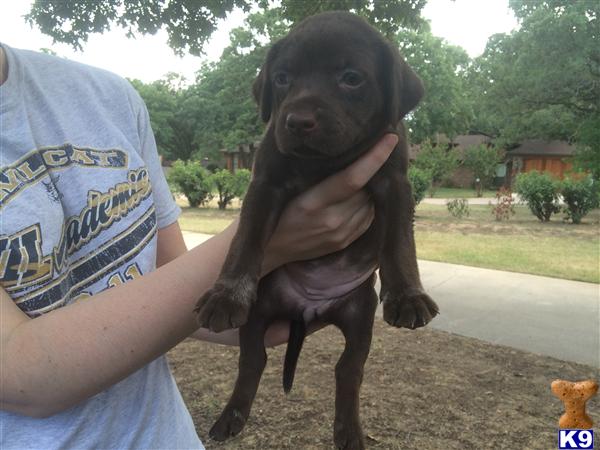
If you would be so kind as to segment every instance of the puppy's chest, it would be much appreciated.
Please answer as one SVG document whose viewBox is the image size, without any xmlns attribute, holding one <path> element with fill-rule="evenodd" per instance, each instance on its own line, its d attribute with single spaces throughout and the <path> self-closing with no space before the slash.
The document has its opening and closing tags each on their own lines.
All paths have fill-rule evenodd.
<svg viewBox="0 0 600 450">
<path fill-rule="evenodd" d="M 368 279 L 377 268 L 377 260 L 375 248 L 359 251 L 358 247 L 355 252 L 346 250 L 312 260 L 289 263 L 273 272 L 269 278 L 267 287 L 285 306 L 285 310 L 291 310 L 301 313 L 308 319 L 307 314 L 312 315 L 311 311 L 318 310 L 322 312 L 337 301 L 342 299 Z"/>
</svg>

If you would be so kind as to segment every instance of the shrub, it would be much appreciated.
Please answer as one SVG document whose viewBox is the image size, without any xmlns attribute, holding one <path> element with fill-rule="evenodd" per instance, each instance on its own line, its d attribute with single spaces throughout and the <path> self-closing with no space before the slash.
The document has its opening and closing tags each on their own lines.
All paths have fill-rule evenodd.
<svg viewBox="0 0 600 450">
<path fill-rule="evenodd" d="M 581 223 L 581 219 L 592 209 L 598 206 L 598 182 L 595 182 L 591 176 L 580 180 L 566 179 L 561 183 L 561 193 L 565 204 L 563 210 L 566 215 L 564 220 L 570 220 L 575 224 Z"/>
<path fill-rule="evenodd" d="M 447 202 L 446 205 L 449 212 L 453 217 L 458 218 L 468 217 L 470 215 L 470 211 L 469 207 L 468 200 L 464 198 L 459 199 L 454 199 Z"/>
<path fill-rule="evenodd" d="M 218 195 L 218 205 L 219 209 L 225 209 L 235 197 L 242 197 L 245 193 L 248 187 L 250 180 L 250 171 L 243 169 L 238 170 L 234 176 L 229 170 L 221 169 L 212 174 L 209 178 L 212 185 L 216 188 Z"/>
<path fill-rule="evenodd" d="M 408 171 L 408 178 L 412 188 L 412 193 L 415 205 L 418 205 L 425 195 L 431 184 L 431 178 L 430 174 L 426 171 L 415 167 L 410 167 Z"/>
<path fill-rule="evenodd" d="M 185 162 L 180 160 L 176 160 L 168 174 L 168 180 L 172 190 L 183 194 L 187 199 L 191 207 L 196 207 L 208 201 L 212 198 L 210 182 L 209 181 L 209 172 L 201 166 L 200 162 L 196 161 L 189 161 Z"/>
<path fill-rule="evenodd" d="M 558 189 L 559 187 L 557 181 L 548 174 L 535 171 L 524 173 L 517 175 L 515 186 L 517 192 L 520 196 L 527 204 L 532 213 L 542 222 L 546 222 L 550 220 L 551 215 L 560 211 Z"/>
<path fill-rule="evenodd" d="M 497 221 L 509 220 L 511 216 L 515 215 L 515 212 L 512 195 L 512 191 L 505 187 L 501 187 L 496 193 L 495 197 L 496 201 L 496 205 L 492 205 L 492 213 Z"/>
</svg>

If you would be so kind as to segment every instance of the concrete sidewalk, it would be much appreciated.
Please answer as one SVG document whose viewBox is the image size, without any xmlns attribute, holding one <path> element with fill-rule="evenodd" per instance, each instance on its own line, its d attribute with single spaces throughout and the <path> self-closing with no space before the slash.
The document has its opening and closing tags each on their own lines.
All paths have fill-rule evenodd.
<svg viewBox="0 0 600 450">
<path fill-rule="evenodd" d="M 600 286 L 595 284 L 442 263 L 420 260 L 419 265 L 424 286 L 440 307 L 441 314 L 433 320 L 430 326 L 434 328 L 565 360 L 600 367 Z M 185 242 L 191 249 L 211 236 L 184 232 Z"/>
</svg>

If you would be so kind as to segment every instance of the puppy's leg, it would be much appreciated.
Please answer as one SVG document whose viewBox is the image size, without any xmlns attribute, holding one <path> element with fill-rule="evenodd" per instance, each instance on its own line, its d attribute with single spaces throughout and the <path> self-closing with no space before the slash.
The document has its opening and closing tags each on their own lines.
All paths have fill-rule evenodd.
<svg viewBox="0 0 600 450">
<path fill-rule="evenodd" d="M 365 445 L 359 417 L 359 393 L 363 376 L 364 366 L 369 353 L 372 335 L 373 320 L 377 306 L 377 296 L 370 282 L 366 282 L 361 289 L 357 289 L 341 308 L 333 311 L 330 317 L 324 319 L 338 326 L 344 334 L 346 342 L 345 348 L 335 368 L 336 384 L 335 416 L 334 429 L 334 441 L 336 448 L 341 449 L 355 450 L 364 449 Z"/>
<path fill-rule="evenodd" d="M 263 259 L 264 249 L 276 226 L 289 194 L 282 188 L 278 188 L 266 182 L 253 181 L 246 195 L 240 217 L 240 222 L 219 277 L 214 286 L 201 297 L 196 306 L 199 325 L 216 332 L 241 326 L 246 322 L 250 308 L 256 298 L 256 293 Z"/>
<path fill-rule="evenodd" d="M 228 403 L 218 419 L 209 432 L 211 438 L 218 441 L 222 441 L 239 433 L 244 427 L 249 415 L 267 359 L 264 343 L 264 339 L 267 323 L 255 313 L 251 313 L 248 322 L 240 328 L 240 346 L 239 371 L 234 391 Z"/>
<path fill-rule="evenodd" d="M 425 325 L 438 314 L 438 308 L 436 304 L 422 288 L 417 263 L 413 229 L 414 203 L 411 186 L 406 175 L 388 170 L 387 176 L 382 176 L 381 172 L 375 176 L 370 184 L 375 204 L 376 216 L 375 220 L 380 240 L 380 256 L 381 297 L 386 322 L 396 327 L 417 328 Z"/>
</svg>

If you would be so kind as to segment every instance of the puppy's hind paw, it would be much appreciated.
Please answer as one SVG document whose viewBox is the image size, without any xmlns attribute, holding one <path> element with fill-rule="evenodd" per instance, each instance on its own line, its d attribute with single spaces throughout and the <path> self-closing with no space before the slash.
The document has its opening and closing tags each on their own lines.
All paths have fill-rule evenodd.
<svg viewBox="0 0 600 450">
<path fill-rule="evenodd" d="M 244 427 L 247 419 L 241 412 L 235 409 L 230 409 L 228 408 L 223 411 L 221 415 L 210 430 L 209 435 L 213 440 L 221 442 L 240 433 Z"/>
<path fill-rule="evenodd" d="M 345 450 L 365 450 L 365 445 L 361 429 L 359 425 L 349 426 L 341 426 L 336 423 L 334 427 L 334 443 L 336 449 Z"/>
<path fill-rule="evenodd" d="M 195 310 L 198 315 L 197 319 L 200 326 L 209 329 L 214 332 L 220 332 L 227 329 L 237 328 L 245 324 L 248 318 L 250 308 L 256 297 L 256 287 L 253 283 L 247 282 L 239 281 L 234 283 L 222 282 L 217 282 L 214 287 L 205 293 L 198 302 Z"/>
<path fill-rule="evenodd" d="M 405 292 L 397 290 L 388 290 L 382 291 L 381 299 L 383 304 L 383 316 L 385 321 L 391 325 L 396 327 L 414 329 L 424 326 L 428 323 L 439 313 L 439 309 L 436 303 L 432 300 L 430 296 L 420 289 L 411 289 Z"/>
</svg>

